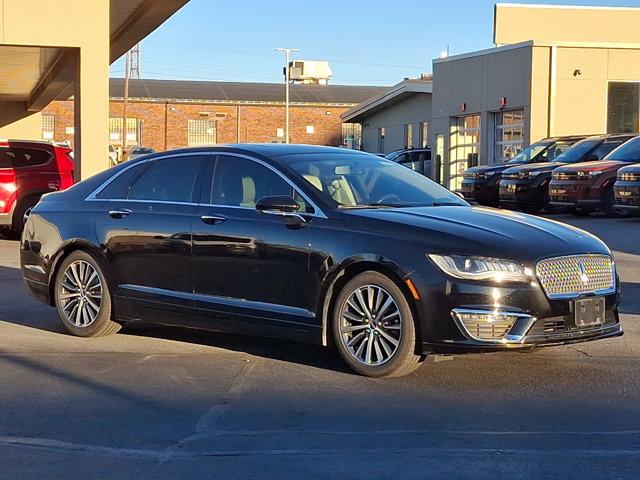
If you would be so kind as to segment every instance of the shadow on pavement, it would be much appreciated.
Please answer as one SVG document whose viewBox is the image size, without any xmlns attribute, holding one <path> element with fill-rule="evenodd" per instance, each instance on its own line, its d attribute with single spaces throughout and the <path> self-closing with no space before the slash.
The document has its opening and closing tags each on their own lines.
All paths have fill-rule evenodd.
<svg viewBox="0 0 640 480">
<path fill-rule="evenodd" d="M 640 315 L 640 283 L 626 282 L 621 282 L 621 302 L 620 313 L 625 314 Z"/>
</svg>

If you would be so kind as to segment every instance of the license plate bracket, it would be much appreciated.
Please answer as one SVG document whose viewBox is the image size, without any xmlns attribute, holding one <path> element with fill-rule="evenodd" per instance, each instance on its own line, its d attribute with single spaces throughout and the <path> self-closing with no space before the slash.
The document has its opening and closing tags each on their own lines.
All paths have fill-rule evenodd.
<svg viewBox="0 0 640 480">
<path fill-rule="evenodd" d="M 600 296 L 596 296 L 574 300 L 574 318 L 575 326 L 579 328 L 588 327 L 595 327 L 604 324 L 605 318 L 605 298 Z"/>
</svg>

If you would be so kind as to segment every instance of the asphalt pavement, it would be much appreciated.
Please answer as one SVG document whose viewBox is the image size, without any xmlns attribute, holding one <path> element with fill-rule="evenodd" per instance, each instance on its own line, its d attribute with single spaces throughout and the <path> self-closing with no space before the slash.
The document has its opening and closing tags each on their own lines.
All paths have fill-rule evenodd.
<svg viewBox="0 0 640 480">
<path fill-rule="evenodd" d="M 640 219 L 575 218 L 557 215 L 552 218 L 568 222 L 601 236 L 614 251 L 622 283 L 622 323 L 626 334 L 621 338 L 529 351 L 430 358 L 415 374 L 397 379 L 367 379 L 349 373 L 334 351 L 304 344 L 149 325 L 131 325 L 115 336 L 83 340 L 64 333 L 54 310 L 28 297 L 19 272 L 18 242 L 0 239 L 0 479 L 215 479 L 236 478 L 277 479 L 417 479 L 640 478 Z"/>
</svg>

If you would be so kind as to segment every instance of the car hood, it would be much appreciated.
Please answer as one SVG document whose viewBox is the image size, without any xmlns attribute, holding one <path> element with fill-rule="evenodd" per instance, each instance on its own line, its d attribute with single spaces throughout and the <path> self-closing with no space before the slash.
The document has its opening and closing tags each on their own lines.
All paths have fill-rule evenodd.
<svg viewBox="0 0 640 480">
<path fill-rule="evenodd" d="M 353 228 L 386 236 L 391 239 L 400 239 L 421 244 L 426 253 L 443 253 L 513 259 L 531 265 L 543 258 L 584 253 L 595 253 L 610 254 L 608 247 L 595 236 L 578 228 L 555 221 L 511 211 L 481 207 L 451 206 L 429 207 L 347 210 L 344 216 L 346 223 Z"/>
<path fill-rule="evenodd" d="M 617 172 L 622 173 L 640 173 L 640 163 L 636 164 L 633 164 L 622 168 Z"/>
<path fill-rule="evenodd" d="M 470 173 L 474 173 L 488 175 L 501 172 L 509 167 L 505 164 L 499 164 L 497 165 L 484 165 L 472 167 L 466 170 L 465 173 L 469 172 Z"/>
<path fill-rule="evenodd" d="M 605 171 L 618 170 L 621 166 L 628 165 L 624 162 L 616 161 L 613 160 L 609 161 L 602 160 L 598 161 L 583 162 L 575 165 L 566 165 L 560 168 L 556 171 L 567 172 L 573 172 L 587 170 L 592 170 L 596 169 L 598 170 Z"/>
<path fill-rule="evenodd" d="M 503 172 L 504 174 L 508 173 L 525 172 L 536 171 L 545 172 L 549 172 L 565 164 L 553 162 L 541 162 L 537 163 L 527 164 L 509 168 Z"/>
</svg>

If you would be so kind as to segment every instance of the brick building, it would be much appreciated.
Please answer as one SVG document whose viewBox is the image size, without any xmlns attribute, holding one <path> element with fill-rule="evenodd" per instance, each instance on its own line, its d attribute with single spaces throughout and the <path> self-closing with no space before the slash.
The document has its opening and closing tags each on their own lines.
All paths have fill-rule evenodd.
<svg viewBox="0 0 640 480">
<path fill-rule="evenodd" d="M 149 146 L 159 151 L 202 144 L 248 142 L 283 142 L 285 122 L 284 89 L 283 84 L 155 80 L 130 80 L 127 114 L 127 144 Z M 354 124 L 343 125 L 340 115 L 361 102 L 386 90 L 386 87 L 292 84 L 290 88 L 290 142 L 336 146 L 354 143 L 355 148 L 359 145 L 360 133 Z M 44 109 L 42 119 L 42 139 L 73 142 L 73 100 L 52 102 Z M 118 149 L 122 144 L 123 79 L 110 79 L 110 143 Z"/>
</svg>

